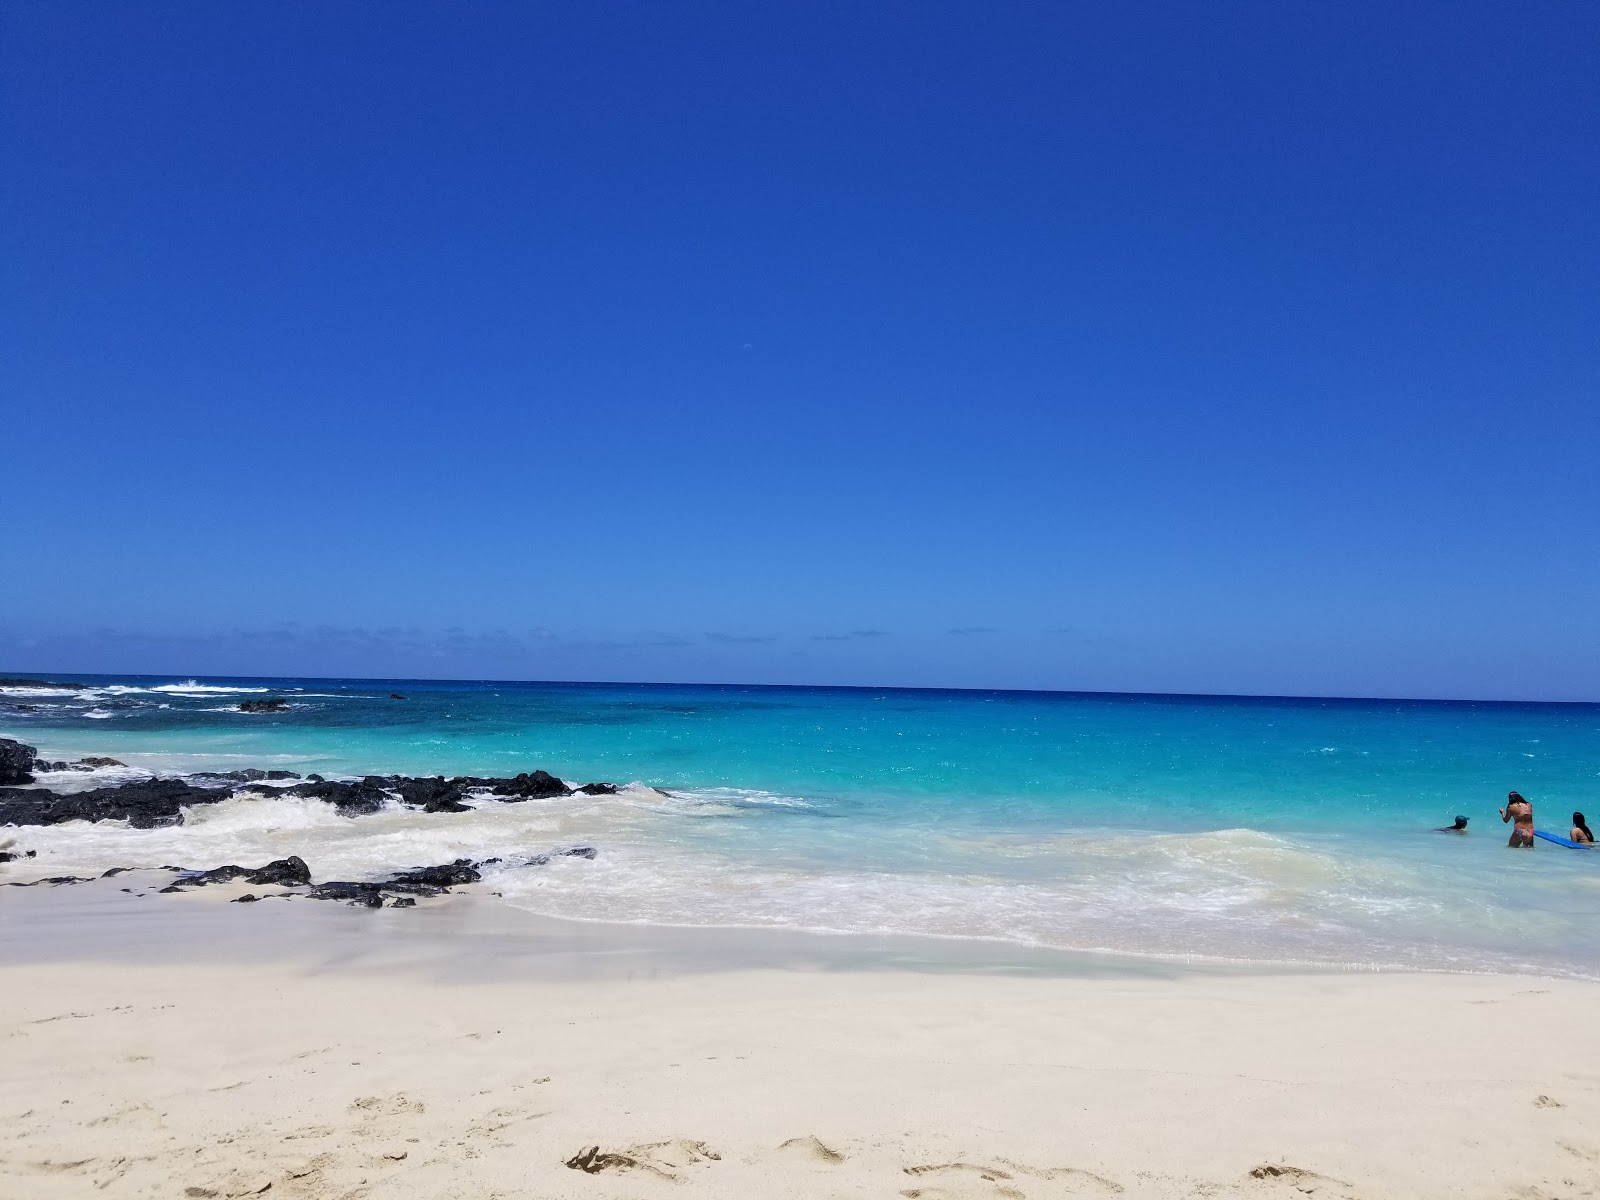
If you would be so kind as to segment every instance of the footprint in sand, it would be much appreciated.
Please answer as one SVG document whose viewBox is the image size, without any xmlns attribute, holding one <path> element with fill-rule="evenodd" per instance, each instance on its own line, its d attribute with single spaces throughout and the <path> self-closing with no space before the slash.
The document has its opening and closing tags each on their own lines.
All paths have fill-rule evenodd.
<svg viewBox="0 0 1600 1200">
<path fill-rule="evenodd" d="M 960 1162 L 939 1164 L 924 1164 L 904 1168 L 904 1174 L 919 1178 L 919 1186 L 902 1190 L 900 1194 L 913 1200 L 964 1200 L 969 1197 L 992 1196 L 1006 1197 L 1010 1200 L 1024 1200 L 1026 1194 L 1013 1185 L 1011 1173 L 999 1167 Z"/>
<path fill-rule="evenodd" d="M 376 1096 L 362 1097 L 353 1101 L 350 1106 L 351 1110 L 369 1118 L 407 1114 L 422 1114 L 426 1107 L 419 1101 L 413 1100 L 402 1093 L 397 1093 L 391 1096 L 382 1097 Z"/>
<path fill-rule="evenodd" d="M 920 1179 L 918 1186 L 902 1190 L 901 1195 L 918 1200 L 966 1200 L 979 1197 L 1003 1197 L 1019 1200 L 1120 1194 L 1125 1189 L 1116 1181 L 1082 1168 L 1068 1167 L 1036 1167 L 1006 1159 L 996 1159 L 993 1165 L 964 1162 L 920 1165 L 904 1168 L 904 1172 Z"/>
</svg>

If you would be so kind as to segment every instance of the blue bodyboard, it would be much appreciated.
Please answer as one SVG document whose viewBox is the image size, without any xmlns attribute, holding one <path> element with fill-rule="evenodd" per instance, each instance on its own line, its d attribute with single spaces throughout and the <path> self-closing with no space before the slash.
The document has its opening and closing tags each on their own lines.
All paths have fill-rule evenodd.
<svg viewBox="0 0 1600 1200">
<path fill-rule="evenodd" d="M 1535 836 L 1550 842 L 1567 848 L 1588 849 L 1594 849 L 1593 844 L 1574 841 L 1550 832 L 1535 830 Z"/>
</svg>

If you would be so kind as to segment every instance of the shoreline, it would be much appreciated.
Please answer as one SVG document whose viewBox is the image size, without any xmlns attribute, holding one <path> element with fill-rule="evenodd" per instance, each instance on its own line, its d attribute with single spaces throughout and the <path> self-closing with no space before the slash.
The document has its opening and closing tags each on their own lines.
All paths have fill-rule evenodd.
<svg viewBox="0 0 1600 1200">
<path fill-rule="evenodd" d="M 1030 956 L 959 962 L 921 956 L 903 940 L 761 934 L 748 939 L 548 920 L 459 894 L 401 913 L 289 902 L 275 917 L 202 893 L 157 908 L 104 882 L 79 888 L 9 890 L 0 909 L 0 1024 L 8 1086 L 0 1102 L 0 1197 L 341 1197 L 666 1197 L 684 1186 L 705 1197 L 834 1196 L 1050 1200 L 1077 1196 L 1178 1197 L 1579 1196 L 1600 1187 L 1600 1068 L 1569 1048 L 1600 1002 L 1600 983 L 1422 973 L 1076 969 Z M 595 1172 L 565 1165 L 593 1146 Z"/>
</svg>

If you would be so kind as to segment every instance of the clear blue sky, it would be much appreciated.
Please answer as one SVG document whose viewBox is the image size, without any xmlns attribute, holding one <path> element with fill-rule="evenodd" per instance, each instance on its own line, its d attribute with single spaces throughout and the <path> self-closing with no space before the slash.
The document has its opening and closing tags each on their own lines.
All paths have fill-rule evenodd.
<svg viewBox="0 0 1600 1200">
<path fill-rule="evenodd" d="M 0 17 L 0 530 L 0 669 L 833 683 L 1600 699 L 1600 8 L 1591 3 L 613 3 L 8 3 Z"/>
</svg>

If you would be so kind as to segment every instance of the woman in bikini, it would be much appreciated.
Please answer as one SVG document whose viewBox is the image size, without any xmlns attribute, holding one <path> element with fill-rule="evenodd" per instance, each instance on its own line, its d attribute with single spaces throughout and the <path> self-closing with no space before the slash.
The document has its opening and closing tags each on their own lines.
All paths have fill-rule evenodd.
<svg viewBox="0 0 1600 1200">
<path fill-rule="evenodd" d="M 1590 845 L 1595 845 L 1595 837 L 1587 824 L 1583 812 L 1573 812 L 1572 817 L 1572 827 L 1569 833 L 1569 840 Z"/>
<path fill-rule="evenodd" d="M 1517 792 L 1513 791 L 1508 794 L 1508 804 L 1499 810 L 1501 814 L 1503 823 L 1515 822 L 1508 846 L 1514 848 L 1522 847 L 1533 848 L 1535 844 L 1532 804 Z"/>
</svg>

